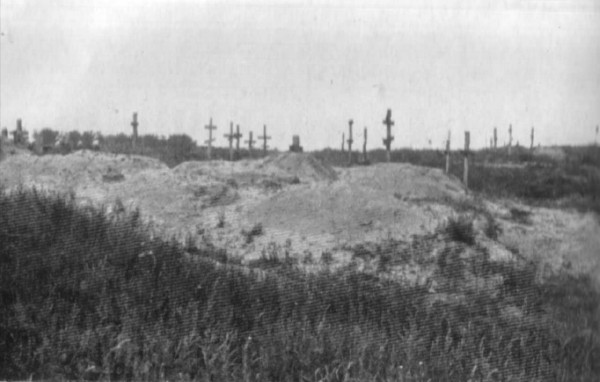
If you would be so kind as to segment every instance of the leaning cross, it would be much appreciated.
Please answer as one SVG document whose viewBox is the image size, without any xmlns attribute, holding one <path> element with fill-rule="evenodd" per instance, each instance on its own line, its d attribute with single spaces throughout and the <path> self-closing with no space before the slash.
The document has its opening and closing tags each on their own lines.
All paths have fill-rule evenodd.
<svg viewBox="0 0 600 382">
<path fill-rule="evenodd" d="M 349 160 L 349 164 L 352 165 L 352 146 L 353 140 L 352 131 L 353 121 L 351 118 L 349 121 L 349 137 L 347 141 L 348 143 Z"/>
<path fill-rule="evenodd" d="M 391 162 L 391 158 L 390 151 L 391 143 L 394 139 L 394 138 L 391 134 L 391 128 L 394 124 L 394 122 L 391 118 L 391 109 L 388 109 L 387 112 L 386 117 L 383 123 L 387 128 L 387 133 L 386 137 L 383 141 L 384 144 L 386 148 L 386 152 L 387 162 Z"/>
<path fill-rule="evenodd" d="M 207 159 L 211 161 L 211 155 L 212 143 L 215 139 L 213 138 L 212 131 L 216 129 L 217 127 L 213 125 L 212 120 L 212 118 L 210 118 L 209 124 L 204 127 L 209 130 L 209 139 L 204 142 L 207 143 Z"/>
<path fill-rule="evenodd" d="M 253 133 L 251 130 L 249 133 L 249 139 L 244 142 L 247 143 L 248 143 L 249 153 L 249 155 L 252 159 L 253 149 L 253 143 L 257 141 L 253 140 Z"/>
<path fill-rule="evenodd" d="M 266 157 L 267 153 L 268 146 L 267 144 L 267 140 L 271 139 L 271 137 L 267 135 L 266 129 L 266 125 L 264 125 L 263 128 L 263 135 L 257 138 L 263 140 L 263 153 Z"/>
<path fill-rule="evenodd" d="M 231 133 L 223 135 L 228 139 L 229 143 L 229 155 L 230 161 L 233 161 L 233 150 L 232 143 L 234 138 L 233 127 L 233 122 L 230 122 L 230 132 Z"/>
</svg>

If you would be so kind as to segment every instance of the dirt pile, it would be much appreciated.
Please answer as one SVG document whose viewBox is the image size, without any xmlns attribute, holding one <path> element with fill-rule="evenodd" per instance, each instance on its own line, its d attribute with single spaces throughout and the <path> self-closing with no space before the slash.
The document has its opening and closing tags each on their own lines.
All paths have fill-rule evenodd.
<svg viewBox="0 0 600 382">
<path fill-rule="evenodd" d="M 333 181 L 338 179 L 338 175 L 333 168 L 323 163 L 310 154 L 288 152 L 283 154 L 273 155 L 268 157 L 262 162 L 262 167 L 266 169 L 282 170 L 290 176 L 296 177 L 302 180 L 327 181 Z"/>
</svg>

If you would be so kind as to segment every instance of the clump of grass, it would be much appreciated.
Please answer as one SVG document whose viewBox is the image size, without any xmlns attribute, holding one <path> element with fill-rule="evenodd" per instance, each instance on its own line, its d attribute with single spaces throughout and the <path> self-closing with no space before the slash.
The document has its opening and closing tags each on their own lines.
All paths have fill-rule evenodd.
<svg viewBox="0 0 600 382">
<path fill-rule="evenodd" d="M 260 223 L 256 223 L 250 230 L 246 231 L 247 230 L 242 230 L 241 234 L 245 237 L 245 241 L 247 245 L 253 242 L 255 237 L 259 236 L 264 234 L 264 230 L 262 224 Z"/>
<path fill-rule="evenodd" d="M 448 221 L 441 229 L 442 233 L 443 233 L 447 236 L 449 240 L 466 244 L 470 246 L 475 245 L 475 237 L 476 237 L 473 225 L 473 218 L 468 215 L 460 215 L 456 218 L 452 217 Z"/>
<path fill-rule="evenodd" d="M 599 380 L 597 356 L 600 348 L 596 337 L 578 333 L 594 324 L 592 308 L 600 297 L 583 282 L 557 278 L 548 289 L 536 284 L 532 272 L 513 270 L 509 264 L 487 266 L 487 272 L 501 272 L 506 279 L 502 294 L 495 296 L 474 289 L 462 302 L 432 301 L 425 287 L 412 287 L 345 268 L 309 274 L 289 267 L 285 272 L 265 272 L 260 275 L 202 260 L 207 253 L 187 262 L 185 248 L 177 242 L 150 238 L 140 220 L 126 214 L 119 220 L 110 220 L 102 210 L 81 210 L 72 201 L 44 193 L 22 190 L 0 195 L 0 374 L 6 379 L 42 379 L 157 380 L 176 379 L 199 380 L 383 380 L 450 381 L 461 380 Z M 504 313 L 509 307 L 525 316 L 523 320 Z M 548 319 L 538 319 L 544 310 L 552 312 Z M 566 321 L 572 323 L 568 331 L 559 331 Z"/>
</svg>

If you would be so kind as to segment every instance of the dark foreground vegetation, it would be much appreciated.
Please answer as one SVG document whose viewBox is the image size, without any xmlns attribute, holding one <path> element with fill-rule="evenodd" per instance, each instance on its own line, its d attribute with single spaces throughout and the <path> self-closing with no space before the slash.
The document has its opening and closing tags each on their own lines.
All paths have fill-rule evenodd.
<svg viewBox="0 0 600 382">
<path fill-rule="evenodd" d="M 501 381 L 594 381 L 600 379 L 600 345 L 598 337 L 597 294 L 584 277 L 558 276 L 542 285 L 535 282 L 535 266 L 516 268 L 483 260 L 471 265 L 461 265 L 453 255 L 443 259 L 445 273 L 460 272 L 463 267 L 476 267 L 472 271 L 500 275 L 505 282 L 495 294 L 486 289 L 466 288 L 462 300 L 432 300 L 426 288 L 406 286 L 349 269 L 308 274 L 285 262 L 267 272 L 253 273 L 214 262 L 212 253 L 150 237 L 137 212 L 119 216 L 108 216 L 103 210 L 78 209 L 72 199 L 23 190 L 0 195 L 0 379 L 47 379 L 255 381 Z"/>
</svg>

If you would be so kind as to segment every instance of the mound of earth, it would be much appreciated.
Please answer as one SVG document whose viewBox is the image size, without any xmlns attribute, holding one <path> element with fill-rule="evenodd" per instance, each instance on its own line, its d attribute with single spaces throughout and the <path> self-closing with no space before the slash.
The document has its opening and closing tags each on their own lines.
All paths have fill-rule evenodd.
<svg viewBox="0 0 600 382">
<path fill-rule="evenodd" d="M 292 176 L 302 179 L 309 179 L 317 181 L 327 180 L 330 181 L 338 180 L 338 175 L 333 168 L 323 163 L 310 154 L 300 153 L 288 152 L 282 154 L 274 155 L 267 157 L 263 162 L 263 166 L 267 169 L 271 167 L 281 170 Z"/>
<path fill-rule="evenodd" d="M 34 186 L 61 191 L 73 190 L 85 185 L 104 182 L 106 174 L 111 179 L 131 176 L 145 170 L 156 170 L 167 169 L 167 166 L 158 160 L 143 156 L 110 154 L 85 150 L 81 150 L 67 155 L 46 155 L 42 156 L 24 155 L 9 156 L 3 162 L 0 171 L 0 183 L 8 187 L 12 187 L 22 184 L 26 186 Z"/>
<path fill-rule="evenodd" d="M 426 168 L 404 164 L 378 164 L 373 166 L 357 168 L 342 172 L 338 182 L 329 183 L 323 182 L 295 187 L 266 199 L 248 211 L 247 220 L 261 222 L 267 227 L 273 230 L 300 233 L 307 236 L 322 235 L 333 235 L 336 239 L 348 242 L 358 242 L 366 240 L 375 240 L 385 237 L 407 238 L 414 234 L 433 231 L 453 211 L 447 204 L 467 197 L 464 188 L 457 179 L 447 177 L 441 170 Z"/>
</svg>

